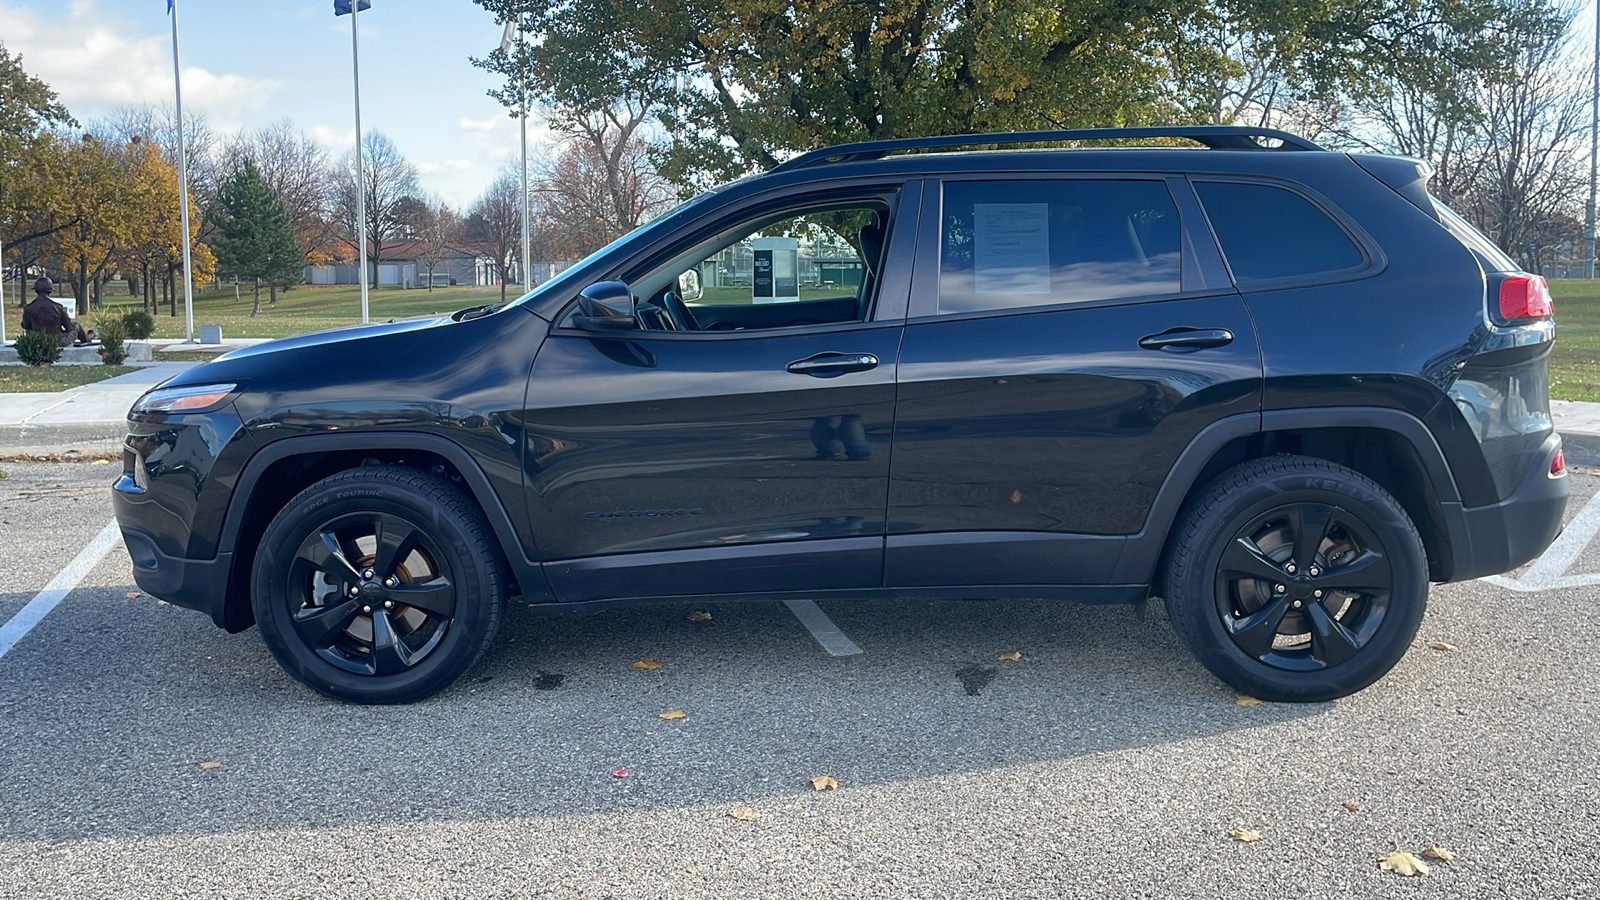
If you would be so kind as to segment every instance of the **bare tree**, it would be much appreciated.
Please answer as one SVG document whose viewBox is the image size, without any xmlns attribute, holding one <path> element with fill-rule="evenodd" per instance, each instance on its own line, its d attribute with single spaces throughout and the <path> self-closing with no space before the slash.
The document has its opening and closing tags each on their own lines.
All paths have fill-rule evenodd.
<svg viewBox="0 0 1600 900">
<path fill-rule="evenodd" d="M 179 147 L 175 108 L 171 103 L 156 104 L 123 105 L 90 126 L 87 130 L 110 145 L 124 146 L 136 140 L 153 143 L 161 149 L 162 159 L 177 166 Z M 184 117 L 184 147 L 190 190 L 196 204 L 205 213 L 214 207 L 217 189 L 229 170 L 224 170 L 220 143 L 208 123 L 204 113 L 189 110 Z M 209 238 L 213 232 L 208 221 L 201 221 L 201 240 Z"/>
<path fill-rule="evenodd" d="M 501 285 L 501 301 L 506 300 L 506 283 L 514 266 L 520 259 L 522 203 L 520 173 L 507 167 L 473 204 L 463 225 L 464 237 L 493 250 L 495 264 Z"/>
<path fill-rule="evenodd" d="M 435 198 L 431 198 L 422 202 L 412 221 L 412 230 L 419 249 L 416 259 L 417 265 L 427 271 L 427 291 L 432 292 L 434 271 L 444 262 L 461 238 L 463 219 L 447 204 Z"/>
<path fill-rule="evenodd" d="M 321 265 L 336 254 L 334 230 L 328 211 L 332 175 L 327 152 L 311 137 L 284 120 L 252 132 L 240 132 L 228 141 L 222 152 L 222 170 L 230 174 L 241 170 L 246 159 L 251 161 L 282 203 L 298 242 L 305 252 L 307 265 Z"/>
<path fill-rule="evenodd" d="M 418 193 L 417 169 L 400 152 L 387 136 L 375 130 L 367 132 L 363 140 L 367 230 L 373 262 L 371 271 L 362 275 L 376 281 L 375 275 L 385 242 L 405 233 L 408 225 L 402 214 L 407 211 L 407 201 Z M 339 240 L 359 254 L 359 231 L 355 151 L 349 151 L 334 172 L 331 195 L 331 208 Z"/>
<path fill-rule="evenodd" d="M 639 131 L 649 112 L 642 104 L 620 105 L 597 114 L 571 120 L 568 143 L 552 164 L 547 167 L 534 188 L 541 230 L 548 234 L 554 251 L 565 256 L 582 256 L 628 232 L 666 209 L 675 198 L 670 184 L 655 171 Z"/>
</svg>

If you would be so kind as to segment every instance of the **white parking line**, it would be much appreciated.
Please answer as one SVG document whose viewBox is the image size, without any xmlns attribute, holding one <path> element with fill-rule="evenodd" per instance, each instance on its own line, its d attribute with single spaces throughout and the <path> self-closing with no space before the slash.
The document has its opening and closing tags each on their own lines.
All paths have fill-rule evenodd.
<svg viewBox="0 0 1600 900">
<path fill-rule="evenodd" d="M 813 600 L 789 600 L 784 602 L 802 624 L 807 628 L 822 647 L 832 656 L 844 656 L 862 654 L 863 650 L 846 636 Z"/>
<path fill-rule="evenodd" d="M 66 597 L 71 590 L 86 576 L 121 539 L 117 523 L 113 520 L 60 572 L 21 610 L 0 628 L 0 657 L 2 657 Z"/>
</svg>

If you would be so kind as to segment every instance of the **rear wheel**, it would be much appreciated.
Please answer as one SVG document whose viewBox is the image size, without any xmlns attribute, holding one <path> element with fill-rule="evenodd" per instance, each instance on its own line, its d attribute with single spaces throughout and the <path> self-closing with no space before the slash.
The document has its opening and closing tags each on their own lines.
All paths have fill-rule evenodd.
<svg viewBox="0 0 1600 900">
<path fill-rule="evenodd" d="M 1176 631 L 1199 660 L 1219 678 L 1246 694 L 1273 701 L 1324 701 L 1347 695 L 1378 681 L 1403 656 L 1420 624 L 1428 593 L 1426 558 L 1419 535 L 1403 508 L 1383 488 L 1361 474 L 1322 460 L 1300 457 L 1279 457 L 1248 462 L 1222 475 L 1189 504 L 1168 549 L 1165 597 Z"/>
<path fill-rule="evenodd" d="M 447 686 L 476 661 L 490 643 L 505 609 L 506 582 L 498 551 L 477 507 L 453 485 L 416 470 L 400 467 L 372 467 L 340 473 L 310 486 L 280 511 L 263 536 L 253 569 L 253 605 L 265 642 L 284 669 L 321 694 L 364 703 L 400 703 L 421 699 Z"/>
</svg>

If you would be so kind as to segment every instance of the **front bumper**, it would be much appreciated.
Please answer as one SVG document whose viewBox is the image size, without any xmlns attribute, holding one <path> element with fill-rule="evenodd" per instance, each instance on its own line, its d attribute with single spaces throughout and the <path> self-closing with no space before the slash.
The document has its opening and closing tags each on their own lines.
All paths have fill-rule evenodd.
<svg viewBox="0 0 1600 900">
<path fill-rule="evenodd" d="M 242 630 L 251 624 L 228 621 L 226 597 L 232 562 L 232 553 L 219 553 L 213 560 L 193 560 L 169 556 L 160 550 L 154 538 L 140 530 L 123 525 L 122 530 L 124 542 L 133 563 L 134 580 L 142 591 L 174 605 L 208 614 L 217 625 L 235 632 Z"/>
<path fill-rule="evenodd" d="M 1458 510 L 1458 515 L 1446 515 L 1452 546 L 1453 564 L 1448 581 L 1462 581 L 1507 572 L 1541 555 L 1561 532 L 1570 490 L 1568 475 L 1550 476 L 1549 469 L 1555 455 L 1561 448 L 1561 437 L 1553 432 L 1541 446 L 1533 464 L 1512 493 L 1501 502 L 1485 506 Z"/>
</svg>

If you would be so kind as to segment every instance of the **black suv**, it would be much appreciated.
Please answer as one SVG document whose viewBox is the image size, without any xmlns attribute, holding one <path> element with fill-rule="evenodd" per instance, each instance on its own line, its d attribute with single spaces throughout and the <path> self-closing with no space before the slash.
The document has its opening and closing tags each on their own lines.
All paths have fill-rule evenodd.
<svg viewBox="0 0 1600 900">
<path fill-rule="evenodd" d="M 615 242 L 513 303 L 306 336 L 230 353 L 155 388 L 133 407 L 115 507 L 141 588 L 238 632 L 254 623 L 288 672 L 323 694 L 363 702 L 408 702 L 448 686 L 486 650 L 513 594 L 537 608 L 581 611 L 642 600 L 1023 597 L 1126 604 L 1162 596 L 1176 631 L 1203 664 L 1238 691 L 1270 700 L 1323 701 L 1367 687 L 1397 663 L 1418 630 L 1430 584 L 1506 572 L 1541 553 L 1559 531 L 1569 489 L 1546 395 L 1554 327 L 1548 290 L 1427 192 L 1428 164 L 1407 158 L 1332 152 L 1280 131 L 1197 127 L 973 135 L 848 145 L 810 153 L 695 200 Z M 1097 149 L 951 150 L 1106 140 L 1122 145 Z M 1127 146 L 1131 138 L 1198 146 Z"/>
</svg>

